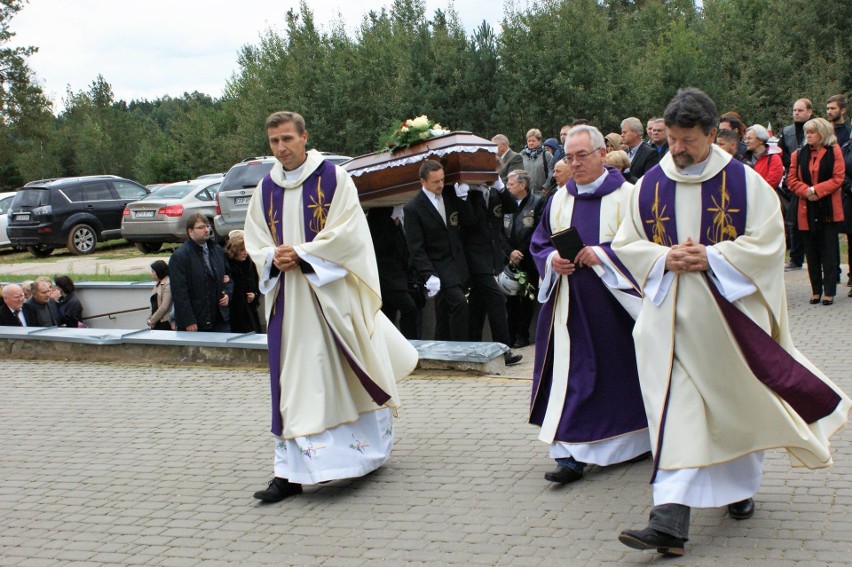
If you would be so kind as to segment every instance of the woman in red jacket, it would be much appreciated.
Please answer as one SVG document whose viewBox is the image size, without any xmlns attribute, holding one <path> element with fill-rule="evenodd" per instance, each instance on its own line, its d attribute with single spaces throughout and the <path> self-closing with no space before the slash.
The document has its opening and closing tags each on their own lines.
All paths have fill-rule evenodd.
<svg viewBox="0 0 852 567">
<path fill-rule="evenodd" d="M 777 190 L 784 173 L 784 168 L 780 154 L 769 154 L 767 144 L 770 136 L 766 128 L 756 123 L 747 129 L 743 140 L 747 149 L 744 162 L 754 168 L 767 182 L 773 190 Z"/>
<path fill-rule="evenodd" d="M 812 290 L 811 304 L 818 304 L 824 291 L 825 297 L 822 301 L 822 305 L 832 305 L 836 289 L 838 262 L 836 253 L 838 242 L 838 226 L 844 219 L 840 190 L 845 176 L 845 163 L 831 124 L 823 118 L 814 118 L 804 124 L 806 144 L 791 156 L 787 185 L 799 198 L 797 221 L 805 243 L 805 251 Z"/>
</svg>

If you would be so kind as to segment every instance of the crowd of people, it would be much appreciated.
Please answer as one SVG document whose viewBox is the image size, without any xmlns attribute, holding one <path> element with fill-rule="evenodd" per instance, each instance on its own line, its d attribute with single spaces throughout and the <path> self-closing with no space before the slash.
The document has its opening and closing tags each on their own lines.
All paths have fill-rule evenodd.
<svg viewBox="0 0 852 567">
<path fill-rule="evenodd" d="M 0 304 L 0 326 L 37 327 L 86 327 L 83 315 L 83 307 L 75 292 L 75 284 L 68 275 L 56 276 L 53 281 L 48 277 L 44 276 L 18 283 L 10 283 L 0 288 L 3 300 Z"/>
<path fill-rule="evenodd" d="M 443 163 L 427 158 L 419 168 L 420 191 L 405 205 L 361 211 L 357 190 L 347 172 L 306 147 L 308 136 L 303 117 L 293 112 L 274 112 L 265 123 L 269 145 L 278 162 L 251 197 L 244 231 L 233 231 L 224 250 L 211 240 L 207 220 L 199 214 L 186 223 L 188 239 L 166 262 L 153 262 L 150 327 L 186 331 L 261 331 L 257 309 L 261 293 L 265 296 L 274 443 L 273 479 L 253 497 L 270 504 L 302 493 L 302 485 L 367 475 L 388 460 L 393 444 L 393 416 L 400 404 L 395 382 L 414 368 L 418 356 L 407 340 L 422 337 L 422 308 L 434 297 L 437 340 L 481 341 L 486 320 L 493 340 L 506 344 L 505 363 L 516 364 L 522 356 L 510 350 L 535 343 L 529 422 L 536 425 L 556 467 L 544 479 L 559 485 L 583 480 L 589 465 L 604 466 L 652 458 L 651 511 L 646 528 L 622 531 L 617 538 L 628 547 L 683 556 L 692 507 L 725 507 L 732 520 L 746 520 L 755 513 L 765 449 L 785 449 L 793 465 L 815 469 L 832 465 L 829 438 L 846 423 L 852 400 L 794 347 L 789 326 L 783 273 L 807 261 L 813 304 L 832 305 L 839 276 L 839 233 L 850 235 L 852 171 L 845 96 L 830 97 L 825 118 L 815 118 L 810 100 L 794 102 L 793 121 L 775 144 L 767 128 L 746 124 L 734 111 L 720 115 L 713 101 L 698 89 L 681 89 L 658 118 L 624 118 L 620 133 L 604 134 L 584 120 L 563 126 L 558 141 L 530 128 L 522 152 L 514 153 L 506 136 L 497 134 L 496 181 L 486 184 L 447 183 Z M 0 316 L 33 325 L 80 324 L 83 313 L 69 278 L 56 278 L 59 299 L 50 299 L 50 281 L 37 280 L 26 303 L 21 285 L 6 285 Z"/>
</svg>

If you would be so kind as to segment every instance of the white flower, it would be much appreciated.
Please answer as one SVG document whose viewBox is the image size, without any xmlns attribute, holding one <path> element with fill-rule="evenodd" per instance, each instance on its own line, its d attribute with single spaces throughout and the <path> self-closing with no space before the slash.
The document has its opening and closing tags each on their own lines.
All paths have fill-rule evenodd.
<svg viewBox="0 0 852 567">
<path fill-rule="evenodd" d="M 441 125 L 436 123 L 433 127 L 433 131 L 442 131 L 445 129 Z"/>
<path fill-rule="evenodd" d="M 419 134 L 419 138 L 422 140 L 423 140 L 427 139 L 430 135 L 429 131 L 424 131 Z"/>
<path fill-rule="evenodd" d="M 429 120 L 426 115 L 422 115 L 412 120 L 411 119 L 409 126 L 415 128 L 419 129 L 423 129 L 428 128 L 429 124 Z"/>
<path fill-rule="evenodd" d="M 399 131 L 399 132 L 404 134 L 405 133 L 409 131 L 409 128 L 406 126 L 402 126 Z"/>
</svg>

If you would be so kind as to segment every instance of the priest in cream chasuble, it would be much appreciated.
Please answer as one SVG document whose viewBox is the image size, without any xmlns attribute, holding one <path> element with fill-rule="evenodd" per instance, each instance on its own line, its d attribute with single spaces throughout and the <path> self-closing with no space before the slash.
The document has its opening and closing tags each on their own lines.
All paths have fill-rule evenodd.
<svg viewBox="0 0 852 567">
<path fill-rule="evenodd" d="M 259 269 L 268 327 L 272 410 L 272 433 L 276 436 L 275 477 L 293 485 L 361 476 L 381 466 L 389 456 L 393 440 L 392 416 L 399 404 L 395 381 L 413 371 L 417 361 L 417 352 L 382 313 L 375 256 L 365 216 L 359 203 L 357 190 L 347 172 L 312 150 L 293 158 L 293 151 L 273 148 L 279 161 L 252 194 L 246 219 L 245 232 L 246 248 Z M 291 125 L 288 121 L 268 129 L 269 134 Z"/>
<path fill-rule="evenodd" d="M 832 465 L 828 438 L 846 422 L 851 400 L 794 347 L 789 329 L 784 282 L 784 230 L 775 193 L 758 174 L 712 144 L 718 119 L 715 104 L 701 90 L 683 89 L 670 104 L 665 113 L 670 152 L 638 182 L 611 249 L 642 289 L 643 304 L 634 329 L 639 375 L 654 453 L 653 494 L 655 507 L 648 530 L 623 532 L 619 539 L 630 547 L 670 549 L 681 555 L 688 528 L 688 507 L 728 506 L 729 514 L 736 519 L 748 518 L 754 511 L 753 497 L 759 487 L 764 449 L 785 448 L 793 465 L 817 468 Z M 678 522 L 657 508 L 669 505 L 682 506 Z M 679 539 L 658 541 L 661 533 Z"/>
</svg>

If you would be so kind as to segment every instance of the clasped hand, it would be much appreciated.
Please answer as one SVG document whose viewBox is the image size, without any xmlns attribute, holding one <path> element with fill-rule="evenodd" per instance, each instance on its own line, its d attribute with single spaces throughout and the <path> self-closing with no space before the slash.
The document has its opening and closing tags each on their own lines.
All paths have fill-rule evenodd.
<svg viewBox="0 0 852 567">
<path fill-rule="evenodd" d="M 706 247 L 701 244 L 695 244 L 689 236 L 684 244 L 680 244 L 672 246 L 666 258 L 665 266 L 666 270 L 677 273 L 696 272 L 709 270 L 709 263 L 707 257 Z"/>
<path fill-rule="evenodd" d="M 569 275 L 573 274 L 577 267 L 590 267 L 602 263 L 591 247 L 585 246 L 578 254 L 573 262 L 561 257 L 558 252 L 554 254 L 551 262 L 554 269 L 559 275 Z"/>
<path fill-rule="evenodd" d="M 273 259 L 273 264 L 282 272 L 287 272 L 297 267 L 300 262 L 300 258 L 293 247 L 285 244 L 282 244 L 275 249 Z"/>
</svg>

